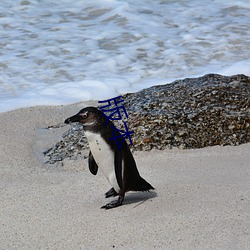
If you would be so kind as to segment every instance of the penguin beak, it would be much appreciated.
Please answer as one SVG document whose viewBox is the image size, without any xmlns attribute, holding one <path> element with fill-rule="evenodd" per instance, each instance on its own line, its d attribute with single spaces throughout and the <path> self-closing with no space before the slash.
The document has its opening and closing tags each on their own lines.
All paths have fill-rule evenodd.
<svg viewBox="0 0 250 250">
<path fill-rule="evenodd" d="M 81 118 L 78 114 L 76 115 L 75 115 L 66 119 L 64 122 L 64 123 L 68 124 L 76 122 L 80 122 Z"/>
</svg>

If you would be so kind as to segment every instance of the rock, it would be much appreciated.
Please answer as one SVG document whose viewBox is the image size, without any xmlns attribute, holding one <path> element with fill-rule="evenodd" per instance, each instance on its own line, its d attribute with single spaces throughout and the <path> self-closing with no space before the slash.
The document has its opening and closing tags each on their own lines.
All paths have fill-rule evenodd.
<svg viewBox="0 0 250 250">
<path fill-rule="evenodd" d="M 250 142 L 250 78 L 243 75 L 237 75 L 229 77 L 212 74 L 197 78 L 190 78 L 176 81 L 170 84 L 155 86 L 140 91 L 136 93 L 127 94 L 123 96 L 125 108 L 128 114 L 127 125 L 130 131 L 134 131 L 131 137 L 135 143 L 132 147 L 133 150 L 145 150 L 158 149 L 162 150 L 166 148 L 178 147 L 183 149 L 192 148 L 198 148 L 217 145 L 238 145 L 244 143 Z M 81 126 L 77 126 L 71 128 L 63 137 L 62 141 L 57 143 L 54 147 L 44 152 L 44 155 L 50 159 L 47 161 L 52 163 L 67 158 L 87 157 L 81 154 L 88 146 L 82 130 Z M 119 123 L 115 123 L 118 128 L 122 129 Z"/>
</svg>

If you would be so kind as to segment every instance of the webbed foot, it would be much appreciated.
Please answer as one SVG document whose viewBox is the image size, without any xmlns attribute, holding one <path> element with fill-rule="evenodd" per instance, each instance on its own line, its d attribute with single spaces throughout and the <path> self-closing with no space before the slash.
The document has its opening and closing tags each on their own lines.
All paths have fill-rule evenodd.
<svg viewBox="0 0 250 250">
<path fill-rule="evenodd" d="M 118 200 L 113 201 L 101 207 L 103 209 L 109 209 L 117 207 L 122 205 L 124 198 L 125 197 L 119 196 Z"/>
<path fill-rule="evenodd" d="M 105 196 L 106 198 L 113 197 L 117 196 L 119 194 L 114 190 L 116 189 L 112 188 L 107 192 L 106 191 Z"/>
</svg>

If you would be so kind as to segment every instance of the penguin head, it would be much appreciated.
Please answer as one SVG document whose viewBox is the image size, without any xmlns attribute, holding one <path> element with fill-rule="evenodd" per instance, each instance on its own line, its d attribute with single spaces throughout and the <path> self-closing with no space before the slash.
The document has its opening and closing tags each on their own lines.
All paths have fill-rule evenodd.
<svg viewBox="0 0 250 250">
<path fill-rule="evenodd" d="M 101 127 L 99 126 L 105 125 L 105 122 L 106 120 L 104 116 L 101 111 L 94 107 L 87 107 L 81 110 L 75 115 L 66 119 L 65 122 L 65 123 L 69 124 L 72 123 L 77 122 L 81 123 L 84 127 L 85 131 L 86 130 L 89 128 L 96 126 Z"/>
</svg>

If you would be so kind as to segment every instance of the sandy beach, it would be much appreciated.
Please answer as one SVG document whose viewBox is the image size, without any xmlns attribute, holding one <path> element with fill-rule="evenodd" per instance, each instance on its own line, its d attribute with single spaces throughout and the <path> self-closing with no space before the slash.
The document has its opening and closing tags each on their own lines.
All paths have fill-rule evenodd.
<svg viewBox="0 0 250 250">
<path fill-rule="evenodd" d="M 75 105 L 52 107 L 40 107 L 21 109 L 5 113 L 0 113 L 1 141 L 0 148 L 0 249 L 115 249 L 250 249 L 250 143 L 237 146 L 220 146 L 191 150 L 172 149 L 161 151 L 153 150 L 148 152 L 138 151 L 133 153 L 141 175 L 155 187 L 155 192 L 145 193 L 127 193 L 123 206 L 108 211 L 99 208 L 108 202 L 103 195 L 110 187 L 100 171 L 95 177 L 88 170 L 87 159 L 79 161 L 65 160 L 63 164 L 54 165 L 43 164 L 42 152 L 55 144 L 69 127 L 49 130 L 43 129 L 49 126 L 60 123 L 90 103 L 80 103 Z"/>
</svg>

